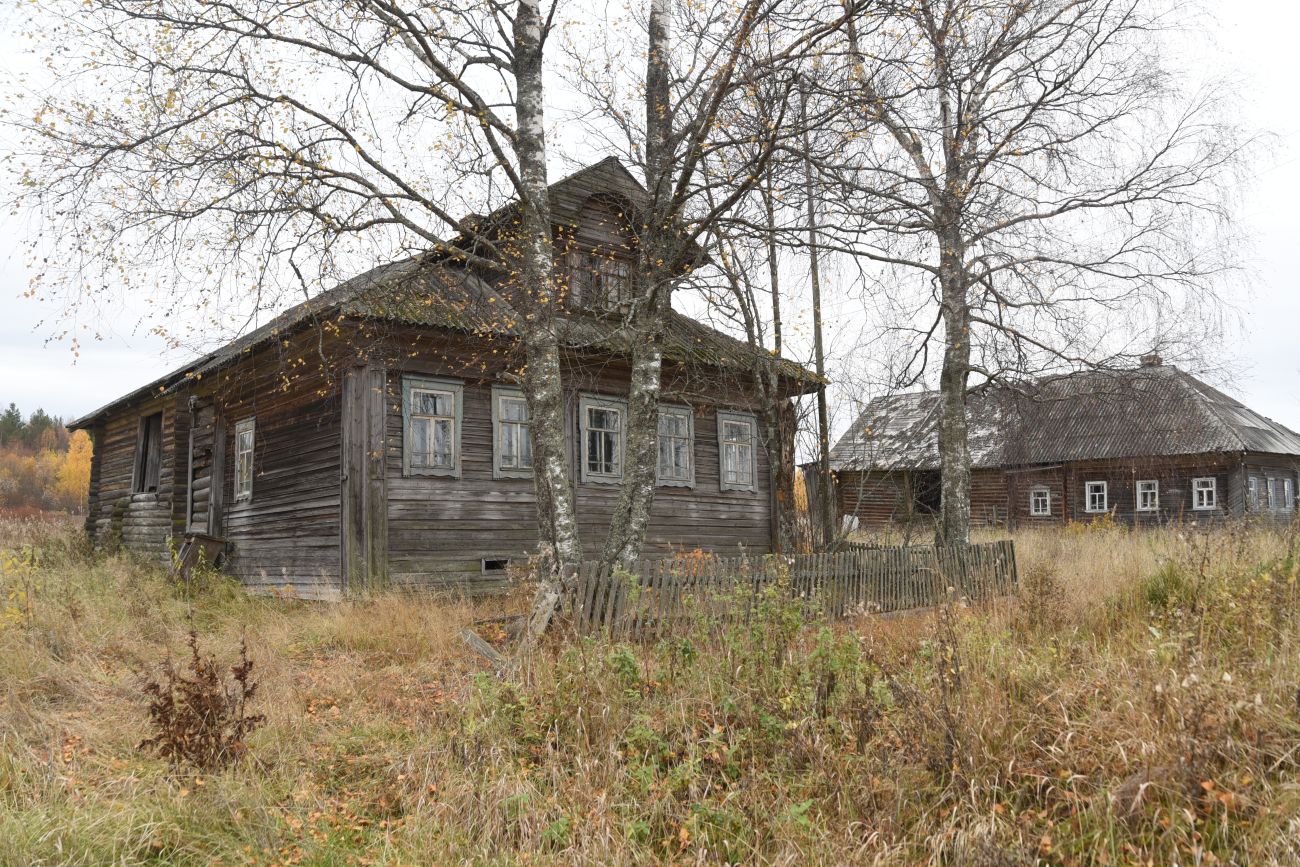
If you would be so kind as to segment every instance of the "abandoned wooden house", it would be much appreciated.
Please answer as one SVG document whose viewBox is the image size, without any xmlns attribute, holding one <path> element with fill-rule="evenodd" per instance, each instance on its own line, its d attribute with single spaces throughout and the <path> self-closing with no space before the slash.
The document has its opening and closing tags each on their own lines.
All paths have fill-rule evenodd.
<svg viewBox="0 0 1300 867">
<path fill-rule="evenodd" d="M 993 388 L 972 395 L 967 403 L 972 465 L 971 506 L 973 523 L 1021 526 L 1107 518 L 1141 526 L 1179 520 L 1199 521 L 1249 514 L 1287 521 L 1295 514 L 1300 466 L 1300 435 L 1264 417 L 1184 371 L 1149 355 L 1138 368 L 1124 371 L 1099 371 L 1045 378 L 1014 388 Z M 867 527 L 928 521 L 939 509 L 940 475 L 937 442 L 938 400 L 935 391 L 886 396 L 871 402 L 830 452 L 839 515 Z"/>
<path fill-rule="evenodd" d="M 511 323 L 519 320 L 498 280 L 443 252 L 384 265 L 305 301 L 260 328 L 70 424 L 91 433 L 94 444 L 87 528 L 95 542 L 166 557 L 168 543 L 194 533 L 217 538 L 225 550 L 225 568 L 250 587 L 321 599 L 376 584 L 483 591 L 502 586 L 508 565 L 536 550 L 536 514 L 527 407 L 517 383 L 522 354 Z M 665 336 L 658 483 L 646 545 L 648 550 L 768 551 L 777 533 L 771 463 L 760 437 L 758 376 L 778 383 L 783 411 L 790 413 L 789 398 L 816 388 L 815 378 L 803 369 L 673 311 Z M 599 551 L 623 472 L 623 436 L 629 369 L 617 311 L 630 274 L 635 241 L 629 220 L 645 192 L 617 160 L 605 160 L 558 182 L 550 188 L 560 269 L 569 277 L 565 313 L 561 320 L 568 444 L 584 551 Z"/>
</svg>

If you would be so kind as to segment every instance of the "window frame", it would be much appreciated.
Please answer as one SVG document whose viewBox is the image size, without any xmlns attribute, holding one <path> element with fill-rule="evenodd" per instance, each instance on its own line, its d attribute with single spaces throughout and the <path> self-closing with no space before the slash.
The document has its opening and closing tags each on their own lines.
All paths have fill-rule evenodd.
<svg viewBox="0 0 1300 867">
<path fill-rule="evenodd" d="M 1192 479 L 1192 507 L 1194 511 L 1217 511 L 1217 477 L 1211 476 L 1209 477 L 1196 477 Z M 1210 503 L 1202 504 L 1200 494 L 1207 490 L 1210 495 Z M 1203 488 L 1199 486 L 1203 482 L 1209 482 L 1209 486 Z"/>
<path fill-rule="evenodd" d="M 1160 509 L 1160 501 L 1159 480 L 1153 479 L 1145 479 L 1135 481 L 1135 511 L 1140 512 L 1158 512 Z M 1153 486 L 1151 492 L 1154 496 L 1154 503 L 1149 506 L 1143 506 L 1143 485 L 1149 485 Z"/>
<path fill-rule="evenodd" d="M 733 410 L 718 409 L 716 415 L 718 450 L 718 474 L 720 490 L 754 493 L 758 492 L 758 463 L 757 459 L 758 421 L 755 413 Z M 724 426 L 727 421 L 747 423 L 751 432 L 749 445 L 750 457 L 750 474 L 751 482 L 747 484 L 728 482 L 726 478 L 725 463 L 725 454 L 727 442 L 724 436 Z"/>
<path fill-rule="evenodd" d="M 661 403 L 658 408 L 659 416 L 656 429 L 656 487 L 679 487 L 693 489 L 696 483 L 696 474 L 694 413 L 691 407 L 685 405 Z M 665 414 L 683 416 L 686 421 L 686 433 L 688 464 L 687 479 L 662 476 L 659 450 L 663 434 L 659 432 L 658 426 Z"/>
<path fill-rule="evenodd" d="M 534 468 L 532 464 L 531 441 L 531 417 L 526 398 L 522 388 L 506 385 L 493 385 L 491 395 L 492 423 L 492 445 L 493 479 L 532 479 L 534 475 Z M 527 434 L 530 445 L 530 465 L 526 467 L 506 467 L 502 465 L 501 432 L 505 424 L 522 424 Z M 501 399 L 521 400 L 524 404 L 527 421 L 522 423 L 515 421 L 504 421 L 501 416 Z"/>
<path fill-rule="evenodd" d="M 1109 512 L 1108 482 L 1104 480 L 1096 480 L 1094 481 L 1085 481 L 1085 495 L 1084 512 L 1087 514 L 1104 514 Z M 1100 486 L 1100 490 L 1102 501 L 1102 508 L 1093 508 L 1093 486 Z"/>
<path fill-rule="evenodd" d="M 235 504 L 251 502 L 253 498 L 254 487 L 256 451 L 256 425 L 255 416 L 250 416 L 237 422 L 234 427 L 233 470 L 233 500 Z M 241 484 L 241 456 L 243 452 L 240 445 L 241 437 L 246 431 L 249 435 L 248 456 L 248 475 L 245 484 Z"/>
<path fill-rule="evenodd" d="M 626 429 L 628 409 L 627 399 L 595 394 L 580 394 L 578 410 L 579 466 L 579 482 L 586 484 L 618 484 L 622 482 L 625 470 L 626 446 Z M 616 441 L 618 451 L 617 458 L 617 470 L 614 474 L 596 473 L 589 471 L 588 413 L 590 409 L 601 409 L 617 411 L 620 421 Z"/>
<path fill-rule="evenodd" d="M 1029 493 L 1029 511 L 1030 517 L 1051 517 L 1051 495 L 1050 488 L 1045 485 L 1038 485 L 1031 487 Z M 1037 511 L 1036 498 L 1039 494 L 1045 495 L 1045 506 L 1043 511 Z"/>
<path fill-rule="evenodd" d="M 460 478 L 462 470 L 462 438 L 464 418 L 463 405 L 464 384 L 462 380 L 440 377 L 404 375 L 402 379 L 402 456 L 404 477 L 428 476 L 454 478 Z M 413 466 L 412 441 L 411 430 L 413 392 L 418 391 L 448 392 L 453 398 L 452 462 L 450 467 Z"/>
<path fill-rule="evenodd" d="M 162 469 L 163 409 L 145 414 L 139 417 L 131 487 L 132 493 L 156 493 L 161 485 Z M 150 451 L 156 452 L 155 469 L 157 473 L 152 491 L 149 487 L 148 468 Z M 156 430 L 150 432 L 156 418 Z"/>
</svg>

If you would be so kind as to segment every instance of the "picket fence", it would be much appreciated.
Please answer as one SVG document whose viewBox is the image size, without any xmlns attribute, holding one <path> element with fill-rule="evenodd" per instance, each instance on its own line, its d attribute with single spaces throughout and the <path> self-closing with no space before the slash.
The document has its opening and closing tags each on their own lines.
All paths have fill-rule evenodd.
<svg viewBox="0 0 1300 867">
<path fill-rule="evenodd" d="M 867 548 L 793 556 L 729 557 L 691 555 L 639 561 L 631 570 L 610 570 L 597 563 L 584 563 L 570 585 L 566 607 L 575 628 L 582 633 L 605 632 L 617 638 L 638 639 L 664 636 L 700 614 L 725 618 L 746 617 L 761 595 L 777 588 L 831 618 L 929 607 L 953 595 L 973 600 L 1012 594 L 1017 586 L 1014 545 L 1008 540 L 964 546 Z"/>
</svg>

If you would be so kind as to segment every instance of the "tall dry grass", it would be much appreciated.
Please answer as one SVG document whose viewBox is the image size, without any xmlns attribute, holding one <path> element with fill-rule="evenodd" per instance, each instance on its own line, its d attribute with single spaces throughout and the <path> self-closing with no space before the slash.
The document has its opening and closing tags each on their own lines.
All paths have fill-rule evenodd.
<svg viewBox="0 0 1300 867">
<path fill-rule="evenodd" d="M 395 595 L 329 606 L 251 597 L 214 577 L 186 593 L 147 564 L 90 555 L 66 527 L 0 526 L 0 549 L 12 552 L 2 592 L 26 587 L 22 609 L 0 628 L 0 863 L 766 863 L 1033 864 L 1300 863 L 1300 636 L 1294 539 L 1271 529 L 1132 533 L 1108 527 L 1023 534 L 1017 538 L 1024 587 L 1019 598 L 973 609 L 952 605 L 924 615 L 823 624 L 774 593 L 747 624 L 697 621 L 691 631 L 653 646 L 629 646 L 557 636 L 511 684 L 492 677 L 456 640 L 458 629 L 492 608 Z M 135 747 L 145 734 L 139 671 L 182 649 L 191 622 L 209 647 L 231 660 L 241 634 L 249 643 L 269 724 L 252 736 L 248 761 L 213 776 L 178 774 Z M 40 548 L 39 557 L 13 558 L 24 546 Z"/>
</svg>

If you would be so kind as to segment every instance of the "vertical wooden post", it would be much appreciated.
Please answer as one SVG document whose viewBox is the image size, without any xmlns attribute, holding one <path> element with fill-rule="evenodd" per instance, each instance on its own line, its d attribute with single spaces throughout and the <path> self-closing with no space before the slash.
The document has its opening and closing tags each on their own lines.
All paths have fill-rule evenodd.
<svg viewBox="0 0 1300 867">
<path fill-rule="evenodd" d="M 345 372 L 341 388 L 341 458 L 340 513 L 341 525 L 340 552 L 343 589 L 351 593 L 363 593 L 383 588 L 387 579 L 387 522 L 385 425 L 386 421 L 386 372 L 381 368 L 356 365 Z"/>
</svg>

